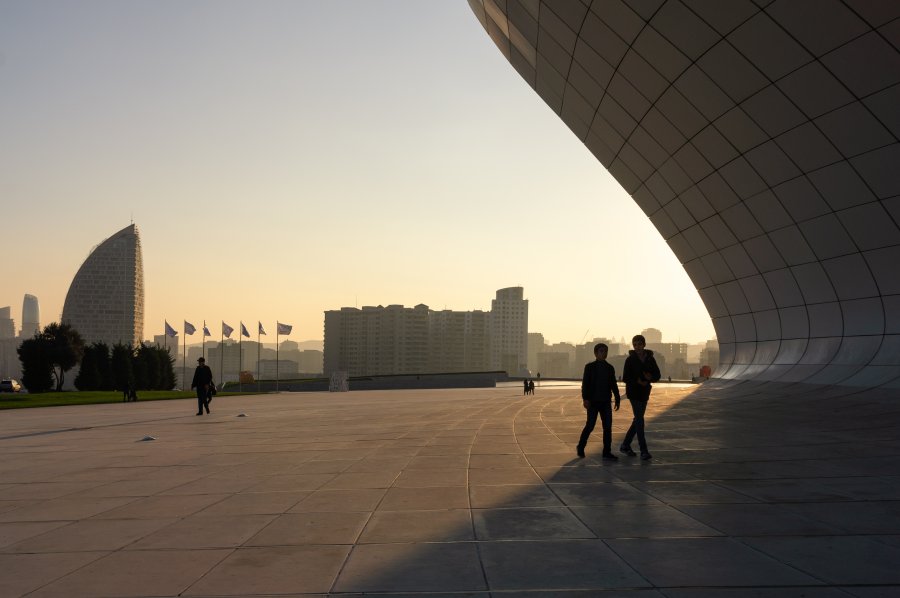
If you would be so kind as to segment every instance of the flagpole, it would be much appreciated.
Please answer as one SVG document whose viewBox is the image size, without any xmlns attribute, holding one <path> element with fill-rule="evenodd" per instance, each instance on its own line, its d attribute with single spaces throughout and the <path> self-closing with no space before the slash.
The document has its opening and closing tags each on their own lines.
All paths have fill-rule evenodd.
<svg viewBox="0 0 900 598">
<path fill-rule="evenodd" d="M 183 372 L 181 382 L 181 390 L 183 391 L 184 389 L 186 373 L 186 338 L 187 334 L 184 334 L 183 343 Z"/>
<path fill-rule="evenodd" d="M 260 350 L 261 346 L 260 341 L 260 324 L 258 321 L 258 352 L 256 373 L 257 389 L 258 394 L 260 391 Z"/>
<path fill-rule="evenodd" d="M 276 393 L 279 389 L 279 343 L 278 339 L 279 335 L 279 326 L 276 321 Z"/>
<path fill-rule="evenodd" d="M 241 377 L 242 363 L 242 341 L 244 326 L 242 322 L 243 321 L 239 321 L 239 365 L 238 371 L 239 385 L 239 392 L 242 392 L 242 381 Z"/>
<path fill-rule="evenodd" d="M 220 352 L 220 375 L 219 373 L 220 381 L 220 387 L 224 386 L 224 320 L 223 325 L 221 332 L 221 339 L 219 348 Z"/>
<path fill-rule="evenodd" d="M 203 321 L 203 329 L 201 337 L 202 339 L 201 344 L 202 342 L 202 356 L 205 362 L 205 339 L 206 333 L 207 327 L 206 329 L 205 318 Z"/>
</svg>

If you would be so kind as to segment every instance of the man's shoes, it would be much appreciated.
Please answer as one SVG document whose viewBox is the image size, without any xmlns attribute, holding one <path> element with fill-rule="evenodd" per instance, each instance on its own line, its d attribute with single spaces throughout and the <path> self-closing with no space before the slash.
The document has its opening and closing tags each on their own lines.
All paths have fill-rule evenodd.
<svg viewBox="0 0 900 598">
<path fill-rule="evenodd" d="M 194 415 L 198 416 L 200 416 L 204 413 L 201 412 L 203 411 L 199 412 L 196 414 Z"/>
<path fill-rule="evenodd" d="M 619 450 L 620 450 L 620 452 L 628 456 L 636 456 L 636 454 L 630 447 L 626 446 L 621 446 Z"/>
<path fill-rule="evenodd" d="M 585 456 L 584 447 L 578 446 L 576 450 L 578 458 L 584 458 Z"/>
<path fill-rule="evenodd" d="M 602 459 L 605 460 L 611 460 L 613 461 L 618 460 L 618 457 L 613 454 L 614 453 L 608 452 L 610 453 L 603 453 L 602 455 Z"/>
<path fill-rule="evenodd" d="M 641 454 L 641 459 L 646 461 L 652 459 L 652 455 L 648 452 L 644 452 L 642 453 Z"/>
</svg>

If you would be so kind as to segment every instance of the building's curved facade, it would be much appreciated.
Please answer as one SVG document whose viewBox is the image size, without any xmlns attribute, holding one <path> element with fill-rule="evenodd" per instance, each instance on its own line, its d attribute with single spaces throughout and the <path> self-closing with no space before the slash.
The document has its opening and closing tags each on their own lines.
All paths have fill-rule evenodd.
<svg viewBox="0 0 900 598">
<path fill-rule="evenodd" d="M 31 294 L 25 294 L 23 299 L 22 318 L 22 327 L 20 336 L 25 337 L 30 337 L 40 331 L 40 312 L 38 298 Z"/>
<path fill-rule="evenodd" d="M 511 64 L 632 196 L 666 240 L 696 286 L 712 318 L 721 348 L 721 364 L 715 376 L 727 379 L 834 384 L 845 386 L 900 388 L 900 153 L 900 2 L 796 0 L 711 2 L 699 0 L 468 0 L 473 11 Z"/>
<path fill-rule="evenodd" d="M 136 345 L 143 339 L 144 290 L 141 245 L 137 227 L 132 224 L 116 233 L 95 247 L 79 269 L 71 284 L 63 307 L 62 322 L 72 325 L 81 335 L 86 343 L 102 341 L 110 345 L 120 342 Z"/>
</svg>

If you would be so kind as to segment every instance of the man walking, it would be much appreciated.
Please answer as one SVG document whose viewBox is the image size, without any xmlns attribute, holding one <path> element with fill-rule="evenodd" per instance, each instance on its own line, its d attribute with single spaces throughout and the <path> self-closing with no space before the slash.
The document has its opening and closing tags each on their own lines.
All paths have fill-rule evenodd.
<svg viewBox="0 0 900 598">
<path fill-rule="evenodd" d="M 198 360 L 198 365 L 195 370 L 191 386 L 192 389 L 196 388 L 198 403 L 198 411 L 195 415 L 202 416 L 204 408 L 209 415 L 209 398 L 210 386 L 212 383 L 212 373 L 210 368 L 205 365 L 205 359 L 201 356 Z"/>
<path fill-rule="evenodd" d="M 615 411 L 620 408 L 620 396 L 616 380 L 615 368 L 606 361 L 608 353 L 608 346 L 600 342 L 594 348 L 595 361 L 589 363 L 585 366 L 581 389 L 583 405 L 587 413 L 587 419 L 577 447 L 577 455 L 582 458 L 586 457 L 584 450 L 589 437 L 595 426 L 598 414 L 601 419 L 603 434 L 603 446 L 602 459 L 607 460 L 618 460 L 611 450 L 612 428 L 612 411 L 610 401 L 611 396 L 615 396 Z"/>
<path fill-rule="evenodd" d="M 626 385 L 626 394 L 631 404 L 633 413 L 633 420 L 620 448 L 620 452 L 630 456 L 635 456 L 635 452 L 631 448 L 631 441 L 637 436 L 642 460 L 648 460 L 652 458 L 646 443 L 644 417 L 652 386 L 651 382 L 657 382 L 661 375 L 652 351 L 645 349 L 646 343 L 645 337 L 641 335 L 635 335 L 632 340 L 634 350 L 630 351 L 623 368 L 623 380 Z"/>
</svg>

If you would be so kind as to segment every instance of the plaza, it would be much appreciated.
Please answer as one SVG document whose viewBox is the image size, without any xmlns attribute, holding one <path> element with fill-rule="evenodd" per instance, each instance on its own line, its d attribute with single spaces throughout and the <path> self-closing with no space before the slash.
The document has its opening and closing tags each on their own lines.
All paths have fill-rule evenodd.
<svg viewBox="0 0 900 598">
<path fill-rule="evenodd" d="M 534 397 L 523 397 L 519 388 L 290 393 L 216 398 L 210 416 L 197 417 L 191 400 L 4 411 L 0 428 L 0 594 L 4 596 L 427 596 L 782 597 L 896 596 L 900 590 L 900 444 L 897 433 L 900 411 L 889 396 L 832 389 L 708 385 L 656 385 L 648 414 L 648 439 L 654 458 L 650 463 L 623 456 L 615 463 L 600 461 L 599 429 L 588 444 L 587 459 L 576 459 L 575 446 L 584 418 L 577 386 L 541 386 Z M 627 400 L 614 418 L 614 447 L 631 420 Z"/>
</svg>

